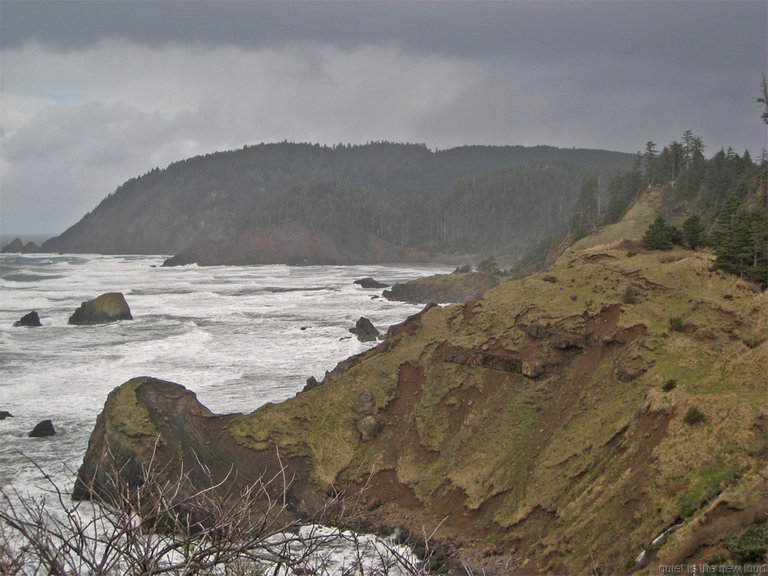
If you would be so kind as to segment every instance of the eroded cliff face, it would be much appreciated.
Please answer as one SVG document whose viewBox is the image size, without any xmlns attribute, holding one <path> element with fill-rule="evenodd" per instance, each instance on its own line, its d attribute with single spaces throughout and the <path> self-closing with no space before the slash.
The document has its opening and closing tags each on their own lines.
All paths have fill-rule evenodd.
<svg viewBox="0 0 768 576">
<path fill-rule="evenodd" d="M 164 262 L 163 266 L 173 266 L 194 263 L 201 265 L 233 265 L 278 264 L 300 265 L 317 264 L 349 265 L 377 263 L 429 262 L 440 259 L 414 248 L 395 246 L 370 234 L 363 242 L 351 245 L 340 245 L 326 234 L 315 232 L 296 222 L 288 222 L 279 227 L 242 232 L 237 238 L 222 237 L 197 241 L 187 246 L 180 252 Z"/>
<path fill-rule="evenodd" d="M 711 271 L 711 257 L 688 251 L 648 253 L 625 243 L 566 253 L 548 273 L 502 284 L 476 301 L 442 308 L 434 305 L 390 330 L 383 344 L 343 363 L 321 384 L 280 405 L 267 405 L 248 415 L 213 416 L 201 407 L 163 399 L 166 384 L 129 382 L 111 396 L 100 419 L 80 475 L 86 481 L 103 451 L 101 444 L 129 445 L 134 462 L 144 463 L 156 436 L 166 446 L 178 446 L 172 457 L 190 462 L 190 444 L 224 470 L 233 464 L 255 472 L 278 453 L 296 473 L 297 502 L 317 502 L 339 489 L 364 489 L 359 499 L 373 527 L 402 525 L 415 532 L 430 534 L 451 553 L 451 561 L 505 574 L 540 569 L 566 574 L 623 572 L 644 549 L 648 571 L 659 563 L 694 561 L 722 548 L 726 538 L 767 517 L 765 499 L 768 374 L 768 304 L 765 294 L 734 278 Z M 117 405 L 135 405 L 154 423 L 136 437 L 124 429 Z M 670 526 L 683 526 L 652 547 L 650 543 Z M 165 410 L 181 413 L 163 424 Z"/>
</svg>

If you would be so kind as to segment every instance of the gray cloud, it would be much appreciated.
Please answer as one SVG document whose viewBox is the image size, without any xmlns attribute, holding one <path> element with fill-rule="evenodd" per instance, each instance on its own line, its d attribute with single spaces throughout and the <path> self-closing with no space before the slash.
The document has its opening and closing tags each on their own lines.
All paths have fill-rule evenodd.
<svg viewBox="0 0 768 576">
<path fill-rule="evenodd" d="M 364 142 L 371 140 L 417 141 L 439 148 L 471 143 L 576 146 L 636 151 L 650 138 L 663 145 L 690 129 L 702 136 L 711 153 L 726 145 L 758 154 L 767 142 L 755 101 L 766 62 L 768 5 L 763 2 L 637 2 L 633 1 L 569 2 L 41 2 L 4 0 L 0 6 L 0 42 L 2 46 L 0 147 L 0 233 L 62 232 L 125 179 L 188 156 L 265 141 Z"/>
</svg>

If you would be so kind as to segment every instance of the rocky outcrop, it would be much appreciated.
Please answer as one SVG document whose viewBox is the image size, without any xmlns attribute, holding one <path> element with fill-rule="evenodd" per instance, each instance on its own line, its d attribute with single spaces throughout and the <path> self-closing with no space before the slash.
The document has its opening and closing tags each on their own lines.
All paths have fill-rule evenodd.
<svg viewBox="0 0 768 576">
<path fill-rule="evenodd" d="M 37 437 L 37 438 L 54 436 L 56 433 L 52 422 L 49 418 L 38 423 L 28 434 L 29 437 Z"/>
<path fill-rule="evenodd" d="M 23 251 L 24 245 L 23 241 L 17 237 L 11 242 L 7 244 L 0 249 L 0 252 L 5 253 L 19 253 Z"/>
<path fill-rule="evenodd" d="M 32 311 L 22 317 L 19 321 L 14 322 L 13 327 L 38 327 L 42 326 L 38 313 L 36 311 Z"/>
<path fill-rule="evenodd" d="M 232 465 L 246 478 L 274 472 L 276 449 L 295 478 L 291 500 L 298 515 L 342 486 L 351 494 L 360 488 L 366 526 L 385 531 L 397 526 L 415 533 L 435 533 L 431 543 L 448 549 L 447 565 L 488 574 L 526 573 L 585 574 L 598 564 L 602 573 L 619 573 L 660 534 L 683 519 L 683 526 L 654 547 L 647 569 L 657 572 L 658 564 L 697 562 L 743 532 L 747 522 L 766 519 L 765 407 L 754 401 L 768 392 L 764 366 L 768 359 L 768 301 L 738 280 L 711 272 L 711 256 L 701 253 L 627 255 L 626 249 L 603 247 L 567 253 L 547 275 L 508 282 L 461 306 L 429 307 L 389 330 L 384 343 L 341 363 L 319 383 L 283 403 L 263 406 L 249 415 L 216 416 L 207 411 L 182 387 L 145 378 L 129 382 L 111 394 L 98 422 L 79 476 L 81 486 L 96 484 L 108 445 L 125 470 L 151 462 L 186 462 L 190 471 L 200 462 L 221 474 Z M 672 315 L 708 329 L 707 339 L 667 329 Z M 683 419 L 693 405 L 706 415 L 706 426 L 688 426 Z M 641 286 L 642 294 L 631 303 L 622 299 L 629 285 Z M 749 347 L 735 332 L 752 335 Z M 663 388 L 671 378 L 678 383 L 674 389 Z"/>
<path fill-rule="evenodd" d="M 0 253 L 36 253 L 40 251 L 40 247 L 36 243 L 32 241 L 25 243 L 18 237 L 11 242 L 0 249 Z"/>
<path fill-rule="evenodd" d="M 4 420 L 7 418 L 13 418 L 13 414 L 12 414 L 8 411 L 3 410 L 1 411 L 0 412 L 0 420 Z"/>
<path fill-rule="evenodd" d="M 431 302 L 450 303 L 464 302 L 481 297 L 484 293 L 498 285 L 501 280 L 497 276 L 482 272 L 472 272 L 470 273 L 455 273 L 431 276 L 404 283 L 397 283 L 389 290 L 384 290 L 383 295 L 386 299 L 418 304 Z"/>
<path fill-rule="evenodd" d="M 384 427 L 384 423 L 383 419 L 376 415 L 370 414 L 363 417 L 356 422 L 356 426 L 361 435 L 361 441 L 368 442 L 376 438 L 380 433 Z"/>
<path fill-rule="evenodd" d="M 380 333 L 368 318 L 362 317 L 358 319 L 354 328 L 350 328 L 349 331 L 357 337 L 359 341 L 364 342 L 376 341 L 380 337 Z"/>
<path fill-rule="evenodd" d="M 228 430 L 241 415 L 216 415 L 200 404 L 194 393 L 177 384 L 152 378 L 137 378 L 127 382 L 109 394 L 103 410 L 99 415 L 82 464 L 79 469 L 72 497 L 76 499 L 100 498 L 109 501 L 114 495 L 115 475 L 127 486 L 134 486 L 143 482 L 148 471 L 162 484 L 169 482 L 179 485 L 182 498 L 185 491 L 216 486 L 231 492 L 255 484 L 264 478 L 291 478 L 290 484 L 273 483 L 265 488 L 271 498 L 285 497 L 289 506 L 274 519 L 287 522 L 302 514 L 308 517 L 323 506 L 323 497 L 308 481 L 308 470 L 305 458 L 281 454 L 271 445 L 262 450 L 245 449 Z"/>
<path fill-rule="evenodd" d="M 367 277 L 354 281 L 354 284 L 359 285 L 365 289 L 378 289 L 385 288 L 389 287 L 389 285 L 377 281 L 371 277 Z"/>
<path fill-rule="evenodd" d="M 129 307 L 122 293 L 117 292 L 103 294 L 92 300 L 84 302 L 75 311 L 70 317 L 68 323 L 72 325 L 88 325 L 108 323 L 123 320 L 132 320 L 133 318 Z"/>
</svg>

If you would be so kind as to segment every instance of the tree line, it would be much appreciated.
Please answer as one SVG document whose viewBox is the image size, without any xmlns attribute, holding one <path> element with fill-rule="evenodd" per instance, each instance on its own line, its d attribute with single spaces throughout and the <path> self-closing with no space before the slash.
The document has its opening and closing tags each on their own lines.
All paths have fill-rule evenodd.
<svg viewBox="0 0 768 576">
<path fill-rule="evenodd" d="M 571 231 L 576 236 L 585 234 L 585 224 L 606 224 L 619 220 L 640 192 L 649 187 L 660 187 L 663 192 L 661 213 L 649 227 L 642 240 L 646 249 L 663 250 L 679 245 L 694 249 L 705 246 L 712 248 L 716 255 L 715 267 L 762 285 L 768 286 L 768 163 L 764 157 L 759 163 L 753 162 L 747 150 L 741 156 L 730 148 L 721 150 L 708 159 L 704 155 L 704 145 L 701 138 L 686 130 L 680 142 L 674 141 L 658 152 L 654 142 L 648 142 L 643 153 L 638 153 L 630 170 L 619 174 L 608 183 L 606 211 L 601 215 L 596 213 L 597 193 L 594 182 L 584 181 L 571 222 Z"/>
</svg>

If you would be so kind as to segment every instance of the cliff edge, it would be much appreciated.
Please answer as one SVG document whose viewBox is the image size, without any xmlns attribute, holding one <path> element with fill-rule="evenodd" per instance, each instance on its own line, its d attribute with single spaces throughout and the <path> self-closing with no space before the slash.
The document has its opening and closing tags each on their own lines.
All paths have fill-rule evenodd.
<svg viewBox="0 0 768 576">
<path fill-rule="evenodd" d="M 447 567 L 464 565 L 487 574 L 658 572 L 658 565 L 702 562 L 718 554 L 736 560 L 731 546 L 748 528 L 766 522 L 768 411 L 768 297 L 753 285 L 713 270 L 711 254 L 682 250 L 649 253 L 630 241 L 567 251 L 547 273 L 501 284 L 474 301 L 447 307 L 432 305 L 389 331 L 382 345 L 340 364 L 321 384 L 281 404 L 268 404 L 247 415 L 212 415 L 180 386 L 149 379 L 132 380 L 111 393 L 91 439 L 78 482 L 97 485 L 106 447 L 133 466 L 147 466 L 156 444 L 169 462 L 202 463 L 222 473 L 236 466 L 244 478 L 275 465 L 276 452 L 295 477 L 293 486 L 297 515 L 312 508 L 339 489 L 363 489 L 359 501 L 371 527 L 385 529 L 398 526 L 429 535 L 449 553 Z"/>
</svg>

